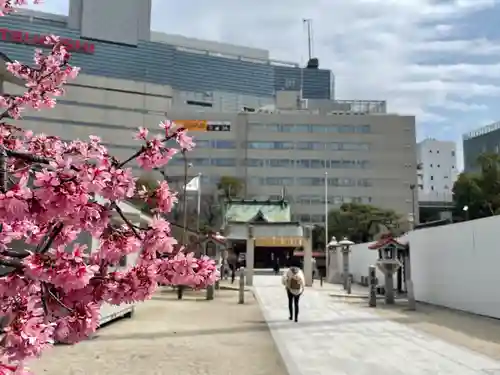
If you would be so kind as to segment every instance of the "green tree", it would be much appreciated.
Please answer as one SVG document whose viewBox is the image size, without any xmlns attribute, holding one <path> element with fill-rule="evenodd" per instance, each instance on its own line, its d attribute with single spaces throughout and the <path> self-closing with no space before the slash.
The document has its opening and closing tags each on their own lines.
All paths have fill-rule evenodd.
<svg viewBox="0 0 500 375">
<path fill-rule="evenodd" d="M 312 243 L 313 249 L 324 249 L 325 247 L 325 226 L 315 225 L 313 226 L 311 235 L 312 237 Z"/>
<path fill-rule="evenodd" d="M 365 204 L 349 203 L 351 204 L 344 204 L 338 209 L 330 211 L 328 217 L 328 237 L 334 236 L 339 240 L 346 236 L 352 241 L 358 243 L 370 241 L 372 235 L 371 231 L 375 225 L 383 225 L 390 230 L 397 230 L 401 217 L 392 210 L 388 210 Z"/>
<path fill-rule="evenodd" d="M 218 184 L 217 183 L 217 188 L 221 191 L 223 196 L 226 198 L 237 198 L 242 196 L 244 188 L 244 184 L 242 180 L 236 177 L 228 176 L 222 176 Z"/>
<path fill-rule="evenodd" d="M 455 206 L 455 215 L 464 219 L 474 219 L 496 215 L 500 213 L 500 154 L 484 153 L 478 157 L 477 162 L 478 168 L 478 172 L 472 173 L 461 173 L 453 186 L 453 198 Z M 463 207 L 467 207 L 466 212 Z"/>
</svg>

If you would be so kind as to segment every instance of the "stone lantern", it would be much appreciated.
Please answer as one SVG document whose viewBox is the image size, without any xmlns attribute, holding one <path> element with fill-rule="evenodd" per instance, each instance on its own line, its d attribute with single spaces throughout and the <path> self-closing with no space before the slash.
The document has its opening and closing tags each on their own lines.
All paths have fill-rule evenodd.
<svg viewBox="0 0 500 375">
<path fill-rule="evenodd" d="M 335 236 L 332 236 L 331 241 L 327 244 L 328 260 L 328 264 L 326 265 L 327 269 L 327 282 L 332 283 L 341 283 L 341 273 L 339 269 L 338 253 L 337 250 L 339 246 L 338 242 Z"/>
<path fill-rule="evenodd" d="M 402 265 L 398 256 L 398 252 L 403 250 L 406 248 L 395 240 L 392 235 L 386 235 L 375 243 L 369 246 L 369 249 L 374 250 L 378 250 L 379 254 L 379 258 L 376 264 L 378 269 L 384 274 L 385 284 L 385 300 L 387 304 L 394 304 L 395 299 L 394 290 L 394 275 Z"/>
</svg>

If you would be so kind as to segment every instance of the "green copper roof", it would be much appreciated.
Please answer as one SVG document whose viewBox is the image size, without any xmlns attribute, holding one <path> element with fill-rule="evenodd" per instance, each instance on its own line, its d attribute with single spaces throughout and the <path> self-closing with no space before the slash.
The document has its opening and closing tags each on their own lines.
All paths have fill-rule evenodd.
<svg viewBox="0 0 500 375">
<path fill-rule="evenodd" d="M 281 201 L 277 202 L 267 201 L 263 202 L 253 201 L 240 201 L 236 202 L 230 202 L 227 204 L 225 218 L 226 222 L 251 222 L 255 221 L 276 222 L 291 222 L 291 214 L 290 205 L 286 202 Z"/>
</svg>

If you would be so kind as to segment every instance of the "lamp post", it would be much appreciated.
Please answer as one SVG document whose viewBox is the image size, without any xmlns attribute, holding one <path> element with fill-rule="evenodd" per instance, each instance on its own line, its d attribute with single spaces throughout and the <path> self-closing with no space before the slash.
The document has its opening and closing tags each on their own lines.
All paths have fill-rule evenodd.
<svg viewBox="0 0 500 375">
<path fill-rule="evenodd" d="M 351 288 L 351 284 L 349 266 L 349 255 L 351 246 L 355 244 L 344 236 L 344 239 L 338 242 L 342 252 L 343 272 L 343 286 L 346 291 L 350 294 Z"/>
<path fill-rule="evenodd" d="M 466 205 L 465 205 L 462 210 L 463 210 L 463 211 L 465 215 L 465 220 L 468 221 L 469 219 L 469 207 Z"/>
</svg>

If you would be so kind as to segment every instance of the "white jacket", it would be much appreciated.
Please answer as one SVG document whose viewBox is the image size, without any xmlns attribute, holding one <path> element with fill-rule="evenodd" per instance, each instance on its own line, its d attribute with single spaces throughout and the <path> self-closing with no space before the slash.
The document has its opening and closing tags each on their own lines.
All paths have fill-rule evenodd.
<svg viewBox="0 0 500 375">
<path fill-rule="evenodd" d="M 305 277 L 302 270 L 300 268 L 296 267 L 292 267 L 287 270 L 284 271 L 282 278 L 282 283 L 288 291 L 289 290 L 293 295 L 298 295 L 302 294 L 305 288 Z M 297 290 L 295 289 L 290 289 L 290 283 L 291 279 L 294 275 L 298 276 L 301 280 L 301 288 Z"/>
</svg>

